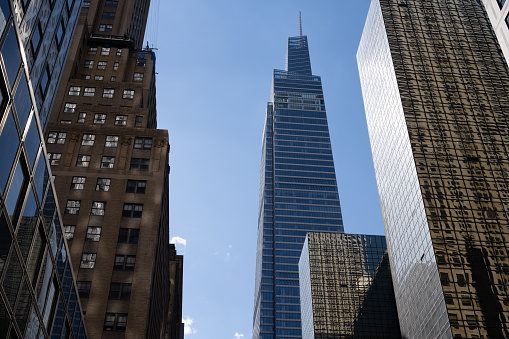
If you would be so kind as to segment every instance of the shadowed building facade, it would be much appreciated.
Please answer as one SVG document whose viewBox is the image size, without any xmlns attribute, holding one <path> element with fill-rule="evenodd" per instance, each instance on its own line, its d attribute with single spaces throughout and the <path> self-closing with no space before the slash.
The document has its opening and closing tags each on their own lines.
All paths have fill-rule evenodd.
<svg viewBox="0 0 509 339">
<path fill-rule="evenodd" d="M 168 323 L 171 301 L 170 256 L 176 257 L 169 247 L 169 156 L 168 131 L 157 129 L 156 110 L 156 56 L 151 50 L 141 48 L 150 1 L 96 1 L 83 1 L 83 6 L 62 80 L 46 132 L 50 164 L 55 175 L 55 185 L 63 211 L 65 235 L 69 243 L 79 291 L 89 327 L 87 327 L 90 338 L 164 338 L 171 329 Z"/>
<path fill-rule="evenodd" d="M 303 247 L 299 265 L 303 338 L 309 339 L 346 338 L 356 339 L 371 338 L 386 338 L 397 339 L 401 338 L 386 243 L 384 236 L 309 232 Z"/>
<path fill-rule="evenodd" d="M 300 299 L 298 265 L 301 249 L 308 231 L 343 232 L 343 226 L 321 81 L 319 76 L 312 76 L 307 37 L 301 36 L 288 38 L 288 44 L 285 70 L 274 70 L 270 102 L 268 103 L 265 121 L 262 154 L 256 271 L 253 325 L 253 338 L 301 338 Z"/>
<path fill-rule="evenodd" d="M 469 0 L 439 0 L 417 1 L 372 0 L 357 56 L 367 120 L 384 223 L 402 335 L 409 338 L 509 338 L 509 300 L 507 283 L 509 276 L 509 197 L 507 193 L 509 186 L 509 119 L 509 71 L 481 1 Z"/>
<path fill-rule="evenodd" d="M 46 150 L 43 140 L 43 133 L 61 76 L 82 1 L 74 0 L 15 1 L 1 0 L 0 6 L 0 158 L 2 162 L 0 169 L 0 338 L 87 338 L 82 309 L 79 299 L 68 248 L 63 236 L 61 213 L 55 200 L 55 191 L 46 157 Z"/>
</svg>

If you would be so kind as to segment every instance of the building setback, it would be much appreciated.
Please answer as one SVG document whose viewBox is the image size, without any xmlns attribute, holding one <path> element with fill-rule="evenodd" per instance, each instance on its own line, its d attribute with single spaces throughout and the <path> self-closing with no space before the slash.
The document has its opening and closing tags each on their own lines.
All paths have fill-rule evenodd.
<svg viewBox="0 0 509 339">
<path fill-rule="evenodd" d="M 63 220 L 83 307 L 86 312 L 87 328 L 90 338 L 164 338 L 170 330 L 168 324 L 170 301 L 170 274 L 169 217 L 168 160 L 169 154 L 168 131 L 157 129 L 156 110 L 155 55 L 150 49 L 141 49 L 150 0 L 127 1 L 84 1 L 82 10 L 57 97 L 46 131 L 49 158 L 55 178 L 55 185 L 63 211 Z"/>
<path fill-rule="evenodd" d="M 509 71 L 482 3 L 475 0 L 444 0 L 410 1 L 372 0 L 357 56 L 376 175 L 381 203 L 398 312 L 403 336 L 410 338 L 509 338 L 508 270 L 509 232 L 508 222 L 509 204 L 509 133 Z"/>
<path fill-rule="evenodd" d="M 500 47 L 505 55 L 506 62 L 508 62 L 509 58 L 509 3 L 505 0 L 483 0 L 484 5 L 487 13 L 497 37 Z"/>
<path fill-rule="evenodd" d="M 3 164 L 0 171 L 0 338 L 87 338 L 82 309 L 79 299 L 68 248 L 63 236 L 61 213 L 55 200 L 55 191 L 46 157 L 46 151 L 43 139 L 43 130 L 54 99 L 81 6 L 81 1 L 46 0 L 42 1 L 17 1 L 1 0 L 0 5 L 0 156 Z"/>
<path fill-rule="evenodd" d="M 253 321 L 253 338 L 300 338 L 302 333 L 301 328 L 298 263 L 307 231 L 343 232 L 343 227 L 336 178 L 320 76 L 312 75 L 307 36 L 300 36 L 288 38 L 288 45 L 285 70 L 274 70 L 270 102 L 268 102 L 263 135 L 257 253 L 254 308 Z"/>
<path fill-rule="evenodd" d="M 385 237 L 381 236 L 316 232 L 309 232 L 300 257 L 299 268 L 303 338 L 386 338 L 397 339 L 401 338 Z"/>
</svg>

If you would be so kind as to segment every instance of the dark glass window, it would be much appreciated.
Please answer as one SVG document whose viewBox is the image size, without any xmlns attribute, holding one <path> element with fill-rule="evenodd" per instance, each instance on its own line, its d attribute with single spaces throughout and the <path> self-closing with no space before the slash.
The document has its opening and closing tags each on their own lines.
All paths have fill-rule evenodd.
<svg viewBox="0 0 509 339">
<path fill-rule="evenodd" d="M 143 158 L 132 158 L 131 161 L 130 165 L 130 169 L 133 170 L 148 171 L 149 165 L 149 159 Z"/>
<path fill-rule="evenodd" d="M 30 113 L 30 111 L 32 104 L 24 72 L 23 71 L 14 97 L 14 102 L 21 130 L 23 130 L 25 126 Z"/>
<path fill-rule="evenodd" d="M 50 72 L 49 68 L 46 64 L 45 70 L 42 73 L 41 80 L 39 86 L 40 91 L 43 97 L 45 97 L 47 90 L 49 86 Z"/>
<path fill-rule="evenodd" d="M 142 127 L 143 120 L 143 116 L 136 116 L 135 119 L 135 126 L 138 127 Z"/>
<path fill-rule="evenodd" d="M 2 274 L 4 266 L 7 260 L 7 258 L 11 244 L 12 240 L 11 234 L 4 214 L 0 215 L 0 275 Z"/>
<path fill-rule="evenodd" d="M 96 191 L 109 191 L 111 180 L 110 178 L 98 178 L 97 180 L 96 187 Z"/>
<path fill-rule="evenodd" d="M 139 229 L 121 228 L 120 227 L 118 239 L 118 243 L 126 243 L 137 244 L 139 239 Z"/>
<path fill-rule="evenodd" d="M 28 171 L 25 164 L 22 158 L 18 162 L 13 176 L 11 182 L 8 192 L 8 194 L 5 200 L 5 204 L 8 213 L 12 220 L 12 224 L 17 224 L 17 219 L 16 215 L 19 213 L 20 207 L 20 203 L 17 201 L 23 201 L 28 184 Z"/>
<path fill-rule="evenodd" d="M 139 204 L 125 203 L 123 207 L 122 217 L 136 218 L 140 218 L 142 217 L 143 205 Z"/>
<path fill-rule="evenodd" d="M 104 331 L 125 331 L 126 327 L 127 319 L 127 314 L 125 313 L 106 313 L 104 324 Z"/>
<path fill-rule="evenodd" d="M 130 271 L 134 270 L 134 268 L 136 260 L 136 256 L 132 255 L 116 255 L 115 257 L 114 270 L 123 270 Z"/>
<path fill-rule="evenodd" d="M 152 145 L 152 138 L 140 138 L 136 137 L 134 141 L 134 149 L 143 149 L 148 150 L 146 149 L 151 149 Z"/>
<path fill-rule="evenodd" d="M 9 111 L 8 115 L 0 135 L 0 145 L 2 145 L 0 148 L 0 159 L 2 159 L 0 166 L 0 188 L 4 188 L 11 169 L 14 158 L 18 149 L 19 139 L 15 121 L 13 117 L 12 111 Z"/>
<path fill-rule="evenodd" d="M 63 20 L 61 19 L 58 25 L 57 30 L 55 36 L 56 42 L 58 47 L 60 48 L 60 46 L 63 40 L 65 30 L 65 26 Z"/>
<path fill-rule="evenodd" d="M 129 283 L 111 283 L 110 285 L 109 298 L 111 300 L 128 300 L 130 299 L 131 291 L 131 284 Z"/>
<path fill-rule="evenodd" d="M 116 8 L 118 5 L 118 1 L 106 1 L 105 3 L 105 7 L 109 7 Z"/>
<path fill-rule="evenodd" d="M 34 54 L 34 60 L 40 46 L 42 34 L 42 29 L 39 21 L 35 26 L 31 41 L 31 45 L 33 56 Z"/>
<path fill-rule="evenodd" d="M 126 193 L 139 193 L 143 194 L 145 193 L 146 185 L 146 181 L 142 180 L 128 180 L 127 184 Z"/>
<path fill-rule="evenodd" d="M 5 65 L 7 76 L 11 88 L 12 88 L 17 74 L 19 69 L 21 65 L 21 57 L 14 27 L 12 24 L 11 26 L 1 51 L 2 55 Z"/>
<path fill-rule="evenodd" d="M 42 202 L 43 197 L 45 189 L 48 179 L 48 174 L 46 162 L 43 153 L 41 153 L 41 155 L 37 164 L 37 167 L 35 171 L 34 178 L 35 187 L 40 200 Z"/>
<path fill-rule="evenodd" d="M 78 290 L 78 291 L 80 298 L 88 298 L 90 293 L 91 283 L 90 281 L 78 281 L 76 282 Z"/>
</svg>

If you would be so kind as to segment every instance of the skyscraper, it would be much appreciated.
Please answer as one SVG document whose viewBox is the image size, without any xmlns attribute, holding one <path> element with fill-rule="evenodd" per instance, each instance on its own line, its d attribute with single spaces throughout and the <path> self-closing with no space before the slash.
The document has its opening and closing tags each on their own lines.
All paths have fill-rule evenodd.
<svg viewBox="0 0 509 339">
<path fill-rule="evenodd" d="M 55 177 L 55 185 L 62 208 L 65 235 L 69 243 L 80 296 L 86 314 L 89 338 L 164 338 L 169 328 L 168 324 L 170 303 L 181 307 L 179 299 L 170 300 L 170 256 L 175 256 L 169 245 L 169 156 L 168 131 L 157 129 L 156 104 L 156 56 L 151 49 L 141 49 L 150 0 L 104 1 L 95 0 L 84 2 L 55 104 L 51 114 L 46 133 L 50 163 Z M 173 270 L 177 274 L 181 274 L 181 265 Z"/>
<path fill-rule="evenodd" d="M 401 338 L 387 250 L 384 236 L 317 232 L 309 232 L 302 251 L 299 268 L 303 338 L 309 339 L 320 338 L 374 338 L 397 339 Z"/>
<path fill-rule="evenodd" d="M 301 35 L 288 38 L 286 70 L 274 70 L 270 101 L 267 106 L 263 137 L 256 271 L 253 329 L 253 338 L 301 338 L 298 262 L 307 231 L 343 232 L 343 226 L 321 81 L 320 77 L 312 74 L 309 53 L 307 37 Z"/>
<path fill-rule="evenodd" d="M 44 128 L 53 103 L 82 2 L 69 0 L 20 1 L 0 0 L 0 157 L 2 163 L 0 167 L 0 338 L 87 338 L 82 309 L 78 297 L 67 245 L 63 237 L 61 213 L 55 201 L 55 191 L 46 157 L 46 148 L 42 141 Z"/>
<path fill-rule="evenodd" d="M 509 338 L 509 300 L 508 296 L 509 254 L 509 146 L 509 70 L 482 4 L 475 0 L 444 0 L 410 1 L 372 0 L 357 56 L 371 144 L 402 334 L 408 338 Z"/>
<path fill-rule="evenodd" d="M 509 61 L 509 3 L 505 0 L 483 0 L 483 3 L 494 30 L 498 39 L 499 44 L 506 58 L 506 62 Z"/>
</svg>

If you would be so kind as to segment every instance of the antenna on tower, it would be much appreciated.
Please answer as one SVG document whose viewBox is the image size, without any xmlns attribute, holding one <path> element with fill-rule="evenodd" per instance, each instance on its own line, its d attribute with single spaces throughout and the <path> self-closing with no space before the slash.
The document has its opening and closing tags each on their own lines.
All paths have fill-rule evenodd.
<svg viewBox="0 0 509 339">
<path fill-rule="evenodd" d="M 302 24 L 301 15 L 301 11 L 299 11 L 299 36 L 302 36 Z"/>
</svg>

